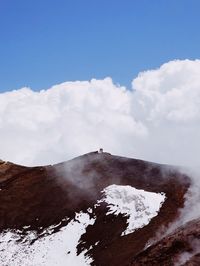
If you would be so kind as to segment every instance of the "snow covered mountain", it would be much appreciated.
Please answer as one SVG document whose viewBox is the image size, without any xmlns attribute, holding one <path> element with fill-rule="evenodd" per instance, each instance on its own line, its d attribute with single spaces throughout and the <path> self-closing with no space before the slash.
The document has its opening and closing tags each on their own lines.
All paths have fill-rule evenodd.
<svg viewBox="0 0 200 266">
<path fill-rule="evenodd" d="M 120 157 L 105 153 L 92 152 L 64 163 L 42 167 L 25 167 L 1 161 L 0 165 L 0 266 L 17 265 L 35 266 L 54 265 L 84 265 L 163 265 L 158 261 L 153 264 L 149 259 L 147 252 L 151 248 L 157 243 L 150 244 L 160 229 L 167 226 L 179 217 L 179 209 L 183 207 L 186 193 L 190 185 L 190 179 L 175 167 L 160 165 L 139 160 Z M 174 263 L 178 261 L 176 256 Z"/>
</svg>

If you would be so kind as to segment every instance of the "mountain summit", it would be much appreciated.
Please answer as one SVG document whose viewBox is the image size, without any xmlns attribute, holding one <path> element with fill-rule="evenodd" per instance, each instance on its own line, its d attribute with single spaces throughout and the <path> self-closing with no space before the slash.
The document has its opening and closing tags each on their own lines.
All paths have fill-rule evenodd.
<svg viewBox="0 0 200 266">
<path fill-rule="evenodd" d="M 166 246 L 166 238 L 162 241 L 158 234 L 179 218 L 180 209 L 184 207 L 185 196 L 191 183 L 190 178 L 175 167 L 116 156 L 102 152 L 92 152 L 66 162 L 54 165 L 34 167 L 25 167 L 2 161 L 0 163 L 0 231 L 1 235 L 0 248 L 0 262 L 1 266 L 12 265 L 89 265 L 168 265 L 173 265 L 177 262 L 181 252 L 186 252 L 182 244 L 174 244 L 173 240 L 168 241 L 170 250 L 164 256 L 159 245 Z M 152 260 L 152 253 L 156 261 Z"/>
</svg>

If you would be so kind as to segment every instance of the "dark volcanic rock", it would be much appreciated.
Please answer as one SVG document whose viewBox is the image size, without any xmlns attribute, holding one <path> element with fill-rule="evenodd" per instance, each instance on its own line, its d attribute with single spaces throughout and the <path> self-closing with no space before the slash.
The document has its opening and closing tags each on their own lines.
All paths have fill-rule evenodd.
<svg viewBox="0 0 200 266">
<path fill-rule="evenodd" d="M 200 253 L 195 254 L 194 256 L 190 257 L 186 263 L 182 264 L 182 266 L 199 266 L 200 264 Z"/>
<path fill-rule="evenodd" d="M 177 168 L 138 160 L 115 156 L 105 153 L 101 154 L 94 152 L 76 158 L 67 162 L 51 166 L 39 167 L 26 167 L 15 165 L 10 163 L 0 162 L 0 231 L 7 229 L 19 229 L 23 231 L 25 225 L 30 225 L 29 230 L 36 230 L 39 238 L 41 232 L 40 228 L 46 228 L 51 225 L 60 223 L 55 232 L 71 220 L 61 220 L 66 217 L 74 218 L 75 212 L 86 211 L 89 207 L 93 208 L 94 204 L 101 198 L 101 191 L 107 186 L 113 184 L 126 185 L 130 185 L 138 189 L 142 189 L 153 192 L 164 192 L 166 195 L 166 199 L 158 215 L 152 219 L 148 225 L 130 234 L 124 236 L 120 236 L 126 227 L 126 218 L 121 215 L 116 216 L 112 215 L 106 215 L 106 206 L 102 205 L 93 210 L 96 219 L 93 226 L 88 226 L 87 231 L 82 237 L 78 247 L 78 253 L 84 248 L 94 247 L 87 252 L 94 258 L 94 265 L 126 265 L 133 261 L 133 265 L 172 265 L 170 264 L 165 264 L 165 258 L 160 259 L 161 264 L 148 264 L 148 258 L 155 256 L 154 260 L 158 257 L 157 253 L 151 253 L 149 248 L 147 251 L 142 252 L 148 240 L 154 237 L 157 230 L 162 226 L 166 226 L 177 218 L 179 214 L 179 209 L 183 207 L 184 203 L 184 196 L 187 191 L 190 184 L 189 178 L 179 172 Z M 176 250 L 188 250 L 187 242 L 180 242 L 177 238 L 170 246 L 166 248 L 166 257 Z M 138 264 L 143 262 L 142 258 L 146 255 L 146 260 L 145 264 Z M 134 261 L 133 260 L 134 256 L 140 253 Z M 97 241 L 99 241 L 99 245 L 93 246 Z"/>
<path fill-rule="evenodd" d="M 162 265 L 166 266 L 171 265 L 175 265 L 179 266 L 182 265 L 187 266 L 192 265 L 200 265 L 200 219 L 191 221 L 180 227 L 170 234 L 165 237 L 161 240 L 148 248 L 144 251 L 137 255 L 133 260 L 131 264 L 135 266 L 140 265 Z"/>
</svg>

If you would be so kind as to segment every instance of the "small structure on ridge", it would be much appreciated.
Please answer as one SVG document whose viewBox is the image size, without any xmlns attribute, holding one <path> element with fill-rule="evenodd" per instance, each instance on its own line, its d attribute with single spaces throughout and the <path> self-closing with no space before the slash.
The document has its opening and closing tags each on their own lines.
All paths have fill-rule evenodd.
<svg viewBox="0 0 200 266">
<path fill-rule="evenodd" d="M 103 152 L 103 148 L 100 148 L 98 153 L 102 154 Z"/>
</svg>

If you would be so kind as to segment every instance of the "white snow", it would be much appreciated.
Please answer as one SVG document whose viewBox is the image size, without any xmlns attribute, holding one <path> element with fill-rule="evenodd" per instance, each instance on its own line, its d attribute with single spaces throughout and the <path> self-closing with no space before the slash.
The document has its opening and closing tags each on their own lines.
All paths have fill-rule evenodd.
<svg viewBox="0 0 200 266">
<path fill-rule="evenodd" d="M 164 193 L 155 193 L 137 189 L 131 186 L 111 185 L 102 190 L 103 196 L 94 206 L 87 209 L 87 213 L 80 212 L 75 214 L 75 219 L 71 221 L 58 232 L 53 234 L 54 229 L 57 228 L 60 223 L 56 225 L 53 225 L 43 231 L 46 235 L 38 239 L 36 232 L 30 230 L 23 241 L 20 240 L 20 235 L 22 232 L 18 230 L 12 231 L 7 231 L 0 234 L 0 265 L 3 266 L 66 266 L 86 266 L 90 265 L 94 260 L 86 255 L 87 250 L 84 250 L 77 256 L 77 246 L 81 237 L 86 231 L 87 225 L 93 225 L 95 221 L 95 214 L 92 209 L 104 202 L 107 204 L 108 210 L 106 214 L 121 214 L 127 217 L 127 228 L 121 235 L 126 235 L 148 224 L 152 218 L 157 215 L 165 199 Z M 37 239 L 31 246 L 30 243 L 33 239 Z M 28 230 L 29 226 L 25 224 L 24 229 Z M 61 221 L 66 221 L 70 218 L 66 217 Z M 97 241 L 94 246 L 98 245 L 99 241 Z M 93 219 L 89 215 L 93 213 Z M 90 246 L 88 250 L 92 249 L 94 247 Z"/>
<path fill-rule="evenodd" d="M 92 208 L 88 208 L 87 211 L 88 213 L 92 213 Z"/>
<path fill-rule="evenodd" d="M 71 221 L 68 225 L 64 227 L 58 232 L 54 234 L 46 236 L 40 239 L 35 241 L 31 246 L 30 241 L 35 238 L 35 231 L 30 231 L 29 235 L 28 233 L 27 241 L 19 242 L 15 242 L 20 239 L 20 235 L 16 232 L 9 231 L 5 232 L 0 235 L 0 266 L 20 266 L 18 265 L 26 266 L 63 266 L 70 265 L 83 266 L 90 265 L 93 260 L 90 258 L 85 256 L 86 250 L 78 255 L 76 248 L 80 239 L 81 235 L 85 233 L 87 226 L 94 223 L 95 219 L 90 219 L 89 214 L 83 213 L 81 212 L 76 215 L 75 219 Z"/>
<path fill-rule="evenodd" d="M 139 190 L 135 188 L 128 185 L 124 186 L 120 185 L 115 185 L 115 184 L 107 187 L 103 190 L 104 196 L 98 203 L 105 202 L 108 204 L 108 210 L 107 214 L 116 214 L 114 215 L 122 214 L 128 218 L 127 221 L 128 225 L 126 229 L 121 235 L 126 235 L 133 232 L 138 229 L 148 224 L 152 218 L 156 216 L 162 205 L 165 199 L 165 193 L 160 193 L 148 192 L 143 190 Z"/>
</svg>

